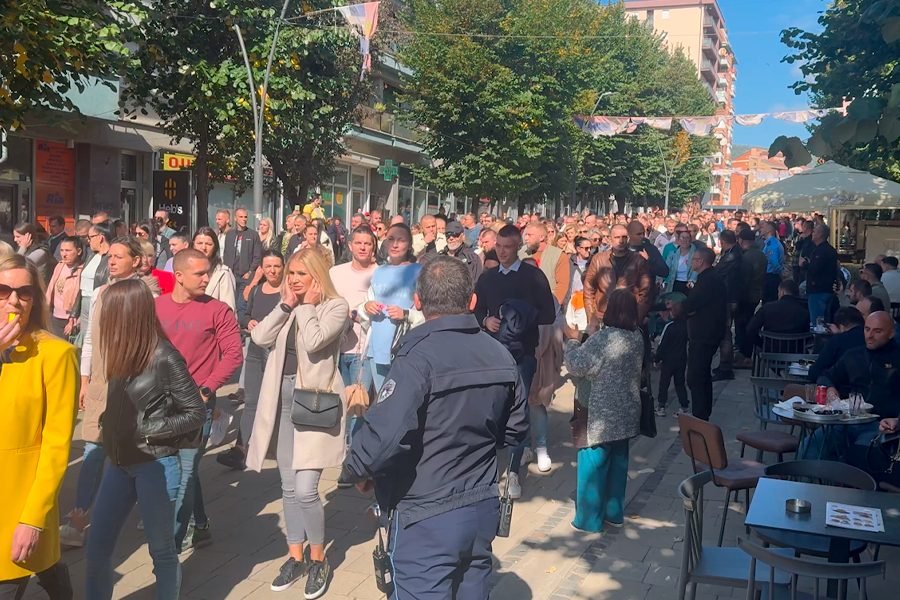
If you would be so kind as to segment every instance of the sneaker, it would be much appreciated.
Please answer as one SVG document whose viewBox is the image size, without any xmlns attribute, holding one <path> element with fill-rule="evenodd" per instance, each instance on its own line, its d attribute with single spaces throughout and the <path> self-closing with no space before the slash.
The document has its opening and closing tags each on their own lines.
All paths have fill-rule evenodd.
<svg viewBox="0 0 900 600">
<path fill-rule="evenodd" d="M 216 461 L 220 464 L 234 470 L 242 471 L 246 469 L 245 458 L 243 451 L 236 446 L 225 452 L 219 453 L 216 457 Z"/>
<path fill-rule="evenodd" d="M 68 524 L 60 525 L 60 545 L 68 547 L 83 547 L 85 539 L 85 532 L 74 527 Z"/>
<path fill-rule="evenodd" d="M 734 380 L 735 376 L 733 371 L 716 371 L 711 378 L 713 382 L 719 381 Z"/>
<path fill-rule="evenodd" d="M 279 574 L 272 582 L 270 589 L 277 592 L 283 591 L 289 588 L 306 574 L 309 569 L 309 565 L 304 554 L 304 560 L 299 561 L 290 556 L 280 568 Z"/>
<path fill-rule="evenodd" d="M 522 493 L 522 489 L 519 480 L 518 474 L 510 472 L 508 476 L 507 483 L 507 490 L 510 498 L 516 500 L 521 498 Z"/>
<path fill-rule="evenodd" d="M 676 413 L 676 415 L 680 415 L 684 414 L 686 415 L 690 415 L 692 414 L 689 408 L 690 407 L 680 407 Z"/>
<path fill-rule="evenodd" d="M 245 393 L 244 389 L 238 389 L 237 392 L 229 394 L 228 397 L 235 406 L 238 406 L 244 403 L 245 397 Z"/>
<path fill-rule="evenodd" d="M 326 591 L 331 573 L 331 569 L 327 559 L 320 561 L 311 560 L 309 569 L 308 578 L 305 587 L 304 598 L 307 600 L 313 600 L 322 596 Z"/>
<path fill-rule="evenodd" d="M 656 416 L 659 417 L 666 417 L 666 408 L 664 407 L 658 407 L 655 412 Z"/>
<path fill-rule="evenodd" d="M 194 526 L 193 535 L 190 537 L 191 541 L 191 546 L 194 548 L 201 548 L 209 545 L 212 543 L 212 539 L 209 522 L 204 527 Z"/>
<path fill-rule="evenodd" d="M 525 465 L 529 464 L 535 460 L 535 455 L 530 447 L 526 447 L 523 452 L 522 458 L 521 459 L 520 464 Z"/>
<path fill-rule="evenodd" d="M 623 528 L 625 524 L 624 521 L 620 522 L 612 521 L 604 519 L 604 525 L 606 525 L 615 528 Z"/>
<path fill-rule="evenodd" d="M 552 462 L 547 451 L 547 448 L 543 447 L 536 448 L 538 470 L 543 473 L 549 472 L 552 467 Z"/>
</svg>

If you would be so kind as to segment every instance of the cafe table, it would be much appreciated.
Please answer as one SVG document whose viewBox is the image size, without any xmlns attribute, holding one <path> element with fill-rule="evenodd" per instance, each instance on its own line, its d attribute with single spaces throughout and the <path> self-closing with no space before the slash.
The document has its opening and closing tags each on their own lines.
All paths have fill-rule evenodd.
<svg viewBox="0 0 900 600">
<path fill-rule="evenodd" d="M 827 450 L 831 450 L 835 455 L 840 455 L 842 450 L 834 439 L 833 431 L 835 427 L 842 426 L 869 424 L 880 419 L 880 415 L 863 412 L 855 416 L 845 415 L 831 419 L 824 419 L 813 414 L 809 413 L 798 412 L 787 406 L 793 399 L 789 399 L 780 403 L 772 405 L 770 409 L 772 413 L 793 424 L 799 425 L 802 429 L 801 442 L 812 435 L 819 428 L 823 428 L 823 439 L 817 456 L 808 458 L 822 459 L 826 456 Z"/>
<path fill-rule="evenodd" d="M 768 478 L 759 478 L 745 521 L 746 526 L 752 528 L 768 528 L 788 532 L 796 532 L 829 538 L 829 562 L 844 563 L 849 562 L 850 541 L 855 540 L 889 546 L 900 546 L 900 502 L 897 495 L 884 492 L 869 491 Z M 875 532 L 850 529 L 826 525 L 826 505 L 829 501 L 863 507 L 881 509 L 885 532 Z M 804 514 L 797 514 L 786 511 L 786 501 L 790 499 L 802 499 L 811 502 L 811 512 Z"/>
</svg>

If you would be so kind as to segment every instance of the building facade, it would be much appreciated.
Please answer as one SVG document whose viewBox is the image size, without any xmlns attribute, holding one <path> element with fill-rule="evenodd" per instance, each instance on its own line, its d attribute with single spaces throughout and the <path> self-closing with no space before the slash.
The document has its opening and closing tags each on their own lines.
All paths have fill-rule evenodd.
<svg viewBox="0 0 900 600">
<path fill-rule="evenodd" d="M 730 172 L 732 165 L 734 99 L 737 74 L 737 62 L 729 42 L 725 21 L 716 0 L 626 0 L 626 12 L 664 35 L 666 45 L 672 50 L 680 49 L 696 64 L 698 78 L 705 84 L 716 105 L 715 115 L 721 118 L 713 133 L 718 141 L 720 157 L 714 166 L 714 170 L 723 173 Z M 740 205 L 740 201 L 731 197 L 730 174 L 713 175 L 713 183 L 703 204 L 714 208 Z"/>
<path fill-rule="evenodd" d="M 730 183 L 730 196 L 733 203 L 738 205 L 742 204 L 744 195 L 759 188 L 787 178 L 798 172 L 807 170 L 808 166 L 789 169 L 785 165 L 783 156 L 768 158 L 768 150 L 764 148 L 754 147 L 734 158 Z"/>
</svg>

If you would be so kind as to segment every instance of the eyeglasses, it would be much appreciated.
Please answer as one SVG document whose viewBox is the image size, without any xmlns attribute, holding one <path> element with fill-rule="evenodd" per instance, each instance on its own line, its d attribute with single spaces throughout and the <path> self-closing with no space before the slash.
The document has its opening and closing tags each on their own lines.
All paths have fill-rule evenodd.
<svg viewBox="0 0 900 600">
<path fill-rule="evenodd" d="M 138 237 L 144 238 L 148 237 L 148 233 L 142 230 L 137 230 L 134 234 Z"/>
<path fill-rule="evenodd" d="M 28 302 L 33 300 L 35 291 L 34 286 L 30 285 L 14 288 L 0 283 L 0 300 L 8 300 L 14 291 L 20 300 Z"/>
<path fill-rule="evenodd" d="M 96 237 L 100 237 L 101 234 L 89 234 L 86 236 L 81 236 L 89 240 L 91 240 Z"/>
</svg>

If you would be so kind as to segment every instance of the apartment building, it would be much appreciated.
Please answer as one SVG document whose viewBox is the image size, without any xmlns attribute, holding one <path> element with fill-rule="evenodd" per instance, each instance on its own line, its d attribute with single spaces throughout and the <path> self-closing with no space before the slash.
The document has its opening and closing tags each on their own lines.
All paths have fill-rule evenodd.
<svg viewBox="0 0 900 600">
<path fill-rule="evenodd" d="M 714 168 L 724 174 L 713 175 L 712 184 L 703 204 L 715 208 L 739 205 L 740 201 L 731 197 L 730 171 L 732 167 L 733 124 L 735 84 L 737 78 L 736 59 L 729 43 L 725 21 L 716 0 L 626 0 L 626 11 L 664 36 L 665 42 L 671 50 L 680 49 L 696 64 L 698 79 L 705 84 L 716 104 L 716 116 L 723 117 L 713 133 L 719 143 L 721 156 Z"/>
</svg>

